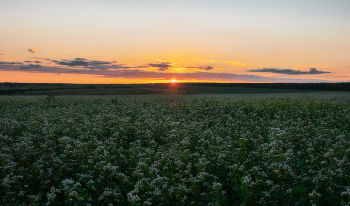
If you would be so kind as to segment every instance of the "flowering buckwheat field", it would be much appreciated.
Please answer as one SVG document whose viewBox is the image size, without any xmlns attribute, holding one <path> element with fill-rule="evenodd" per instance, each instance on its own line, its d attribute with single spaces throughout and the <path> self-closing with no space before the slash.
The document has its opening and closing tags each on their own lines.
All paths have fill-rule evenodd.
<svg viewBox="0 0 350 206">
<path fill-rule="evenodd" d="M 213 96 L 150 96 L 112 97 L 74 96 L 70 97 L 38 96 L 0 97 L 0 205 L 180 205 L 334 205 L 349 204 L 350 198 L 349 178 L 350 172 L 350 96 L 335 95 L 306 97 L 300 96 L 280 97 L 257 97 Z"/>
</svg>

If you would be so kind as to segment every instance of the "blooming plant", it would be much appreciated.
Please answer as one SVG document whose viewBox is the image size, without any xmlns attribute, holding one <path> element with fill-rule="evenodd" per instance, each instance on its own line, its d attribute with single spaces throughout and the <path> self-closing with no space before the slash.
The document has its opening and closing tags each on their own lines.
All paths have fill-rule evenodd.
<svg viewBox="0 0 350 206">
<path fill-rule="evenodd" d="M 182 205 L 350 205 L 349 179 L 350 171 L 350 97 L 346 95 L 330 94 L 322 97 L 302 95 L 268 96 L 259 97 L 222 95 L 206 96 L 132 96 L 120 97 L 82 96 L 60 97 L 22 96 L 0 97 L 0 205 Z"/>
</svg>

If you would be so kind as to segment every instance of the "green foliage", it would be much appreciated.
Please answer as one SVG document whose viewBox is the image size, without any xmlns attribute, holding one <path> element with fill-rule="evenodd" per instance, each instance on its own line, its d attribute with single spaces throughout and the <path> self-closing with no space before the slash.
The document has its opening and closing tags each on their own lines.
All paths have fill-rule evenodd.
<svg viewBox="0 0 350 206">
<path fill-rule="evenodd" d="M 116 97 L 114 98 L 112 98 L 111 101 L 113 104 L 117 104 L 118 102 L 118 98 Z"/>
<path fill-rule="evenodd" d="M 54 95 L 52 94 L 51 94 L 46 97 L 46 98 L 48 102 L 54 102 L 56 99 Z"/>
<path fill-rule="evenodd" d="M 297 96 L 267 98 L 232 98 L 232 96 L 189 96 L 99 97 L 87 96 L 57 97 L 48 95 L 48 97 L 0 97 L 0 205 L 200 205 L 332 205 L 349 204 L 350 200 L 349 176 L 350 170 L 350 109 L 348 96 L 329 96 L 313 98 Z"/>
</svg>

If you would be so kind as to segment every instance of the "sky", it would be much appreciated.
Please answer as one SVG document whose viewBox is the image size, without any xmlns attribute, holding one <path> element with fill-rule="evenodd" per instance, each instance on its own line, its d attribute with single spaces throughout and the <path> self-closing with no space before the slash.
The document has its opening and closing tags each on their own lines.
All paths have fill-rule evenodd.
<svg viewBox="0 0 350 206">
<path fill-rule="evenodd" d="M 122 84 L 168 82 L 175 80 L 180 82 L 350 82 L 350 0 L 187 0 L 68 0 L 53 1 L 33 0 L 0 0 L 0 82 L 65 83 L 107 84 L 111 83 Z"/>
</svg>

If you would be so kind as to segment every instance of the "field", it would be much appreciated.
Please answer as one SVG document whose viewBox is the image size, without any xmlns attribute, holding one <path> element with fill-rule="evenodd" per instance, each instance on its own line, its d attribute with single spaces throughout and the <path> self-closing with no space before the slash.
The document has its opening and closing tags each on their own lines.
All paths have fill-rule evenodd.
<svg viewBox="0 0 350 206">
<path fill-rule="evenodd" d="M 350 205 L 349 177 L 350 173 L 350 93 L 319 92 L 313 93 L 300 93 L 269 94 L 189 95 L 117 96 L 55 96 L 51 95 L 27 96 L 0 96 L 0 205 L 184 205 Z"/>
<path fill-rule="evenodd" d="M 204 84 L 196 83 L 192 84 L 178 83 L 150 84 L 95 84 L 91 85 L 87 84 L 46 84 L 42 83 L 38 84 L 33 83 L 0 83 L 0 95 L 57 95 L 61 96 L 74 95 L 185 95 L 208 94 L 249 94 L 272 93 L 310 92 L 305 88 L 299 89 L 283 88 L 283 86 L 278 87 L 276 84 L 274 88 L 269 88 L 259 87 L 260 83 L 254 87 L 246 87 L 251 85 L 249 84 L 245 87 L 219 84 Z M 294 87 L 299 85 L 294 84 Z"/>
</svg>

